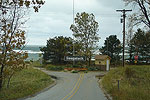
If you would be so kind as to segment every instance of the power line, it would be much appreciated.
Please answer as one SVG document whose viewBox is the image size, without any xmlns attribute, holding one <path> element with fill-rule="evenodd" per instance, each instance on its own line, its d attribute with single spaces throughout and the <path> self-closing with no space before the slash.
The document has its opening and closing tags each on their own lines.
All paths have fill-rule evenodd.
<svg viewBox="0 0 150 100">
<path fill-rule="evenodd" d="M 118 12 L 122 12 L 123 13 L 122 17 L 123 17 L 122 21 L 123 19 L 123 56 L 122 58 L 123 60 L 122 59 L 123 63 L 122 61 L 123 65 L 124 68 L 124 56 L 125 44 L 125 24 L 126 12 L 132 11 L 133 10 L 128 10 L 122 9 L 124 10 L 115 10 Z"/>
</svg>

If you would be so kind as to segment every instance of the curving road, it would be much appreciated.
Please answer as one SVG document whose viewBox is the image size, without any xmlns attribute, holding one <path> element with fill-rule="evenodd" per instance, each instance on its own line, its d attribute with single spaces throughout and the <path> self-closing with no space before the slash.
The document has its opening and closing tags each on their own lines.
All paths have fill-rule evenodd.
<svg viewBox="0 0 150 100">
<path fill-rule="evenodd" d="M 77 73 L 75 74 L 67 72 L 55 72 L 45 71 L 47 74 L 56 76 L 58 77 L 57 84 L 53 87 L 44 92 L 41 93 L 33 97 L 31 97 L 24 100 L 107 100 L 101 89 L 99 87 L 97 78 L 95 78 L 95 74 L 96 75 L 102 74 L 100 72 L 96 72 L 82 73 Z"/>
</svg>

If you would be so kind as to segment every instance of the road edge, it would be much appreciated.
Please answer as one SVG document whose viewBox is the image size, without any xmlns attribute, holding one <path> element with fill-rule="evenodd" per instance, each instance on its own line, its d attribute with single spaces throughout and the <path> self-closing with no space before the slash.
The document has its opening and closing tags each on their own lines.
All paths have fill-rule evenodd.
<svg viewBox="0 0 150 100">
<path fill-rule="evenodd" d="M 48 86 L 47 87 L 42 89 L 42 90 L 31 95 L 20 98 L 16 99 L 17 100 L 24 100 L 29 98 L 34 97 L 41 93 L 46 91 L 53 87 L 57 84 L 57 77 L 56 76 L 52 76 L 43 71 L 44 70 L 38 69 L 39 70 L 45 73 L 51 77 L 53 81 L 53 83 Z M 36 69 L 37 69 L 37 68 L 36 67 Z"/>
<path fill-rule="evenodd" d="M 112 100 L 112 96 L 111 98 L 110 94 L 108 94 L 106 90 L 103 88 L 102 81 L 103 78 L 101 78 L 98 80 L 99 86 L 102 90 L 104 94 L 107 99 L 108 100 Z"/>
</svg>

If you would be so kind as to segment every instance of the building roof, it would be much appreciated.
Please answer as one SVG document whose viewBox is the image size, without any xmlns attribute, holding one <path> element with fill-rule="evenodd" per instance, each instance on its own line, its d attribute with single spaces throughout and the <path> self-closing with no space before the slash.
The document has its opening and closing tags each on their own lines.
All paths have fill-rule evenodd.
<svg viewBox="0 0 150 100">
<path fill-rule="evenodd" d="M 110 59 L 111 58 L 107 55 L 95 55 L 95 61 L 96 59 L 100 60 L 104 60 L 108 58 Z"/>
</svg>

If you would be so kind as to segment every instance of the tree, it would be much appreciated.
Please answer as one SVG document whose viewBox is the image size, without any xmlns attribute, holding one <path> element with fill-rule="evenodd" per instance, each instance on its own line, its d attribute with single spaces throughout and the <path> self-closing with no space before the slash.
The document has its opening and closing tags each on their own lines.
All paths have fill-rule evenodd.
<svg viewBox="0 0 150 100">
<path fill-rule="evenodd" d="M 76 39 L 82 46 L 82 52 L 85 57 L 86 55 L 87 60 L 88 58 L 87 62 L 88 60 L 89 64 L 90 67 L 91 57 L 93 54 L 93 50 L 97 47 L 96 43 L 99 41 L 98 32 L 97 34 L 98 30 L 98 26 L 99 28 L 98 22 L 95 21 L 95 16 L 93 14 L 89 14 L 84 12 L 80 14 L 78 13 L 76 14 L 75 23 L 76 24 L 72 24 L 70 28 L 73 32 L 73 34 Z"/>
<path fill-rule="evenodd" d="M 147 61 L 149 60 L 150 52 L 150 35 L 149 31 L 147 32 L 143 31 L 140 29 L 138 29 L 136 33 L 135 33 L 133 38 L 130 40 L 132 41 L 130 41 L 133 47 L 134 55 L 136 55 L 140 56 L 142 60 Z"/>
<path fill-rule="evenodd" d="M 4 78 L 8 78 L 8 85 L 9 87 L 10 80 L 16 71 L 19 71 L 24 68 L 25 64 L 24 59 L 26 59 L 28 57 L 27 53 L 22 51 L 22 50 L 25 45 L 25 31 L 22 27 L 26 21 L 25 20 L 24 18 L 28 9 L 29 8 L 33 7 L 36 13 L 37 11 L 38 13 L 38 8 L 41 8 L 39 7 L 45 3 L 41 0 L 2 0 L 0 2 L 0 89 L 2 88 L 3 82 L 6 79 Z M 18 49 L 20 50 L 19 52 L 15 52 L 14 49 Z"/>
<path fill-rule="evenodd" d="M 134 34 L 134 29 L 133 31 L 134 27 L 134 22 L 132 19 L 131 21 L 129 17 L 129 20 L 127 24 L 127 29 L 128 29 L 126 41 L 127 44 L 125 44 L 129 47 L 127 52 L 129 55 L 129 62 L 132 63 L 133 61 L 133 55 L 135 48 L 133 47 L 133 43 L 131 41 L 134 35 L 133 32 Z"/>
<path fill-rule="evenodd" d="M 106 39 L 104 45 L 101 49 L 100 47 L 100 52 L 105 55 L 107 55 L 111 57 L 111 62 L 114 62 L 118 60 L 119 62 L 120 58 L 119 54 L 120 54 L 122 50 L 121 43 L 119 39 L 118 40 L 116 35 L 111 35 L 107 38 Z"/>
<path fill-rule="evenodd" d="M 127 52 L 129 55 L 129 59 L 130 65 L 133 61 L 134 53 L 135 52 L 135 48 L 132 42 L 131 43 L 131 39 L 128 43 L 129 43 L 128 46 L 129 47 Z"/>
<path fill-rule="evenodd" d="M 135 11 L 135 13 L 134 13 L 129 17 L 131 22 L 132 21 L 135 23 L 132 25 L 137 25 L 143 23 L 149 28 L 150 28 L 150 16 L 149 18 L 150 11 L 150 7 L 149 9 L 150 4 L 150 0 L 123 0 L 127 5 L 132 4 L 135 6 L 133 7 L 137 9 L 133 11 Z"/>
<path fill-rule="evenodd" d="M 73 39 L 69 37 L 68 37 L 58 36 L 60 37 L 49 38 L 51 39 L 47 40 L 47 44 L 46 47 L 41 48 L 41 51 L 45 53 L 43 53 L 43 58 L 45 61 L 50 60 L 51 60 L 53 64 L 63 64 L 64 62 L 64 56 L 68 56 L 72 55 L 73 49 Z M 76 43 L 75 44 L 75 52 L 79 52 L 80 48 L 79 50 L 80 46 Z"/>
<path fill-rule="evenodd" d="M 135 49 L 136 55 L 140 55 L 138 54 L 143 52 L 143 48 L 145 39 L 145 32 L 140 29 L 138 29 L 131 41 L 131 42 L 133 45 Z"/>
</svg>

